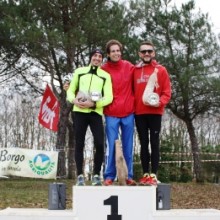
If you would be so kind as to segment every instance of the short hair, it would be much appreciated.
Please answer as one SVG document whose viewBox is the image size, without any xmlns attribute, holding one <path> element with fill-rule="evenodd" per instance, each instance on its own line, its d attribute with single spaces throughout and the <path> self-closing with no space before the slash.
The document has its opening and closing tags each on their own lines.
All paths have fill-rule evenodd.
<svg viewBox="0 0 220 220">
<path fill-rule="evenodd" d="M 145 41 L 141 43 L 139 48 L 143 45 L 149 45 L 153 47 L 153 50 L 155 50 L 155 48 L 154 44 L 150 41 Z"/>
<path fill-rule="evenodd" d="M 110 52 L 110 47 L 113 45 L 118 45 L 120 49 L 121 53 L 123 49 L 123 45 L 117 40 L 111 39 L 113 40 L 109 40 L 106 44 L 106 53 L 109 54 Z"/>
</svg>

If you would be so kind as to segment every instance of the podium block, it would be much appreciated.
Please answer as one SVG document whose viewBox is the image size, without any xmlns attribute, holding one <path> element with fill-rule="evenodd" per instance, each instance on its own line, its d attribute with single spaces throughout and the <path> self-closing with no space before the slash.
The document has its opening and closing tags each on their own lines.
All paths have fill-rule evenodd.
<svg viewBox="0 0 220 220">
<path fill-rule="evenodd" d="M 156 209 L 159 210 L 169 210 L 170 208 L 170 194 L 171 188 L 170 184 L 160 183 L 159 183 L 157 187 L 156 194 Z"/>
<path fill-rule="evenodd" d="M 50 184 L 49 185 L 48 202 L 48 209 L 51 210 L 62 210 L 66 208 L 66 185 L 62 183 L 52 183 Z"/>
<path fill-rule="evenodd" d="M 156 187 L 152 186 L 147 187 L 131 186 L 73 186 L 73 204 L 74 216 L 76 216 L 78 220 L 86 220 L 90 219 L 99 220 L 131 220 L 137 219 L 152 220 L 152 215 L 156 210 Z"/>
</svg>

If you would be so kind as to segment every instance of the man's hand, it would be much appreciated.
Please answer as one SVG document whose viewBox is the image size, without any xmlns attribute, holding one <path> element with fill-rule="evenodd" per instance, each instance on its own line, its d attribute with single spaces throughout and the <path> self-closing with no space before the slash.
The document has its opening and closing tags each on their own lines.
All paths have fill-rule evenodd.
<svg viewBox="0 0 220 220">
<path fill-rule="evenodd" d="M 159 107 L 160 106 L 160 102 L 155 104 L 150 104 L 150 103 L 146 101 L 145 100 L 144 105 L 155 107 Z"/>
<path fill-rule="evenodd" d="M 80 98 L 78 99 L 79 98 L 75 98 L 73 102 L 73 104 L 80 108 L 82 108 L 82 109 L 95 107 L 95 102 L 94 102 L 89 99 L 84 100 Z"/>
<path fill-rule="evenodd" d="M 63 86 L 63 88 L 66 92 L 67 91 L 70 85 L 70 83 L 69 82 L 65 82 Z"/>
</svg>

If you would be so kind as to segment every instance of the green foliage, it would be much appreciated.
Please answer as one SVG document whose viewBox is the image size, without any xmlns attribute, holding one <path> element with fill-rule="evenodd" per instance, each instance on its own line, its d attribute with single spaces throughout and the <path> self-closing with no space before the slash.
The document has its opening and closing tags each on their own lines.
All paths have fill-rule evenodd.
<svg viewBox="0 0 220 220">
<path fill-rule="evenodd" d="M 191 163 L 186 164 L 188 163 L 180 162 L 182 161 L 190 159 L 192 158 L 188 158 L 183 155 L 182 156 L 183 152 L 182 146 L 177 144 L 177 140 L 175 140 L 167 136 L 167 137 L 162 139 L 161 142 L 161 148 L 160 146 L 161 156 L 160 161 L 162 162 L 159 167 L 158 174 L 159 180 L 162 182 L 187 182 L 192 180 L 192 167 Z M 170 135 L 172 138 L 173 132 L 174 131 L 170 131 L 171 135 Z M 180 139 L 184 138 L 180 136 L 179 139 Z"/>
<path fill-rule="evenodd" d="M 220 153 L 220 145 L 216 145 L 218 146 L 215 146 L 215 149 L 216 153 Z"/>
<path fill-rule="evenodd" d="M 203 167 L 205 175 L 205 180 L 209 182 L 218 182 L 218 181 L 220 177 L 220 168 L 219 164 L 220 162 L 212 162 L 212 160 L 220 160 L 219 147 L 220 146 L 213 147 L 215 146 L 208 145 L 202 147 L 202 153 L 203 151 L 202 158 L 204 160 L 208 160 L 208 162 L 205 162 Z"/>
<path fill-rule="evenodd" d="M 101 47 L 103 50 L 108 39 L 115 38 L 124 43 L 130 42 L 127 34 L 129 31 L 129 20 L 125 18 L 126 10 L 124 6 L 112 1 L 102 0 L 89 1 L 85 0 L 79 1 L 74 1 L 70 0 L 64 1 L 54 0 L 56 1 L 32 0 L 21 0 L 19 1 L 2 1 L 0 4 L 0 11 L 3 16 L 1 17 L 0 28 L 4 40 L 2 46 L 5 50 L 5 53 L 9 53 L 9 47 L 14 48 L 13 55 L 21 55 L 29 60 L 34 58 L 34 65 L 39 66 L 45 74 L 50 74 L 51 77 L 59 82 L 62 89 L 62 75 L 72 72 L 74 68 L 88 63 L 88 53 L 95 47 Z M 32 63 L 28 63 L 23 69 L 29 68 Z"/>
<path fill-rule="evenodd" d="M 217 86 L 220 80 L 213 80 L 213 75 L 219 68 L 219 46 L 208 21 L 208 17 L 200 12 L 196 14 L 192 12 L 195 7 L 194 1 L 190 1 L 178 9 L 175 6 L 169 7 L 170 1 L 148 0 L 150 1 L 130 1 L 128 6 L 107 0 L 103 1 L 99 0 L 89 2 L 85 0 L 81 1 L 65 1 L 22 0 L 18 1 L 2 1 L 0 4 L 1 19 L 0 28 L 3 42 L 2 47 L 9 53 L 9 48 L 15 48 L 10 52 L 17 56 L 22 54 L 28 58 L 32 58 L 40 64 L 44 70 L 61 83 L 61 75 L 72 72 L 74 68 L 87 63 L 90 50 L 94 47 L 98 46 L 104 49 L 106 43 L 109 39 L 114 38 L 118 39 L 125 45 L 124 58 L 128 59 L 133 62 L 137 61 L 137 51 L 139 42 L 146 39 L 152 40 L 156 46 L 157 50 L 157 58 L 161 63 L 165 64 L 172 78 L 173 95 L 169 107 L 180 119 L 194 118 L 199 114 L 211 110 L 215 103 L 219 103 L 219 94 L 212 95 L 214 91 L 218 91 Z"/>
<path fill-rule="evenodd" d="M 138 153 L 136 154 L 134 154 L 133 161 L 133 172 L 134 178 L 135 180 L 139 180 L 143 175 L 142 164 L 141 166 L 140 158 L 140 154 Z"/>
<path fill-rule="evenodd" d="M 180 170 L 180 173 L 179 182 L 185 182 L 183 183 L 190 182 L 191 182 L 193 178 L 192 171 L 191 163 L 190 165 L 184 165 L 184 162 L 183 165 Z"/>
<path fill-rule="evenodd" d="M 176 165 L 174 164 L 167 164 L 161 163 L 159 167 L 158 174 L 159 179 L 161 182 L 165 182 L 176 181 L 176 170 L 177 172 Z M 174 159 L 172 155 L 171 154 L 173 151 L 172 144 L 170 141 L 170 139 L 166 139 L 161 141 L 160 153 L 161 157 L 160 156 L 160 161 L 166 162 L 167 161 L 173 161 Z"/>
<path fill-rule="evenodd" d="M 168 167 L 164 165 L 160 165 L 159 167 L 158 174 L 158 180 L 163 183 L 167 183 L 171 182 L 170 178 L 170 174 L 169 167 Z"/>
<path fill-rule="evenodd" d="M 135 163 L 134 162 L 133 169 L 133 173 L 134 179 L 138 181 L 143 175 L 143 172 L 142 167 L 140 161 Z"/>
<path fill-rule="evenodd" d="M 193 119 L 198 115 L 217 108 L 215 103 L 217 103 L 219 107 L 219 94 L 214 96 L 211 91 L 219 91 L 217 88 L 213 90 L 215 84 L 219 84 L 219 78 L 215 73 L 219 72 L 219 60 L 220 50 L 216 35 L 212 32 L 211 25 L 209 24 L 207 15 L 200 13 L 194 13 L 195 5 L 194 1 L 190 1 L 182 5 L 181 9 L 169 5 L 170 1 L 148 0 L 150 1 L 132 1 L 130 7 L 135 10 L 136 16 L 141 24 L 142 31 L 138 39 L 143 40 L 147 39 L 153 41 L 156 47 L 158 60 L 167 67 L 172 79 L 172 88 L 173 90 L 172 99 L 169 106 L 173 113 L 183 120 Z"/>
<path fill-rule="evenodd" d="M 133 62 L 137 61 L 137 51 L 139 42 L 146 39 L 153 41 L 156 46 L 157 52 L 157 58 L 161 63 L 165 64 L 172 78 L 173 95 L 169 107 L 178 117 L 184 120 L 190 118 L 191 120 L 199 114 L 209 111 L 215 107 L 219 106 L 219 96 L 218 92 L 219 78 L 217 81 L 213 74 L 219 69 L 219 47 L 216 37 L 212 32 L 207 16 L 201 13 L 193 14 L 193 9 L 196 7 L 194 1 L 190 1 L 178 9 L 174 6 L 170 7 L 170 1 L 148 0 L 150 1 L 130 1 L 128 5 L 106 0 L 105 1 L 97 0 L 89 2 L 85 0 L 79 1 L 57 1 L 32 0 L 8 1 L 3 0 L 0 4 L 1 21 L 0 24 L 2 48 L 4 48 L 6 54 L 14 55 L 18 59 L 21 55 L 28 59 L 34 59 L 35 65 L 39 65 L 46 73 L 51 75 L 53 79 L 58 80 L 62 87 L 61 76 L 73 71 L 73 69 L 88 62 L 88 55 L 92 48 L 98 46 L 104 49 L 106 43 L 109 39 L 114 38 L 118 39 L 125 45 L 124 58 L 128 59 Z M 29 62 L 27 65 L 31 66 L 34 62 Z M 27 68 L 29 66 L 24 66 L 23 69 Z"/>
</svg>

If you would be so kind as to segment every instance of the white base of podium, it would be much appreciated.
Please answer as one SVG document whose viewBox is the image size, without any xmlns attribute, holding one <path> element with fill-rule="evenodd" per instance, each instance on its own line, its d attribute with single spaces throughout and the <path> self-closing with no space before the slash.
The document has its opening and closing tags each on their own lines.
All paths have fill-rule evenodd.
<svg viewBox="0 0 220 220">
<path fill-rule="evenodd" d="M 79 186 L 75 186 L 73 189 L 74 213 L 81 220 L 86 220 L 90 219 L 95 220 L 124 220 L 145 219 L 149 219 L 148 216 L 152 216 L 153 213 L 156 209 L 156 187 L 119 186 L 110 186 L 104 187 L 84 186 L 86 187 Z"/>
<path fill-rule="evenodd" d="M 74 218 L 73 210 L 53 210 L 33 208 L 7 208 L 3 210 L 0 210 L 0 220 L 65 220 L 77 220 L 77 218 Z"/>
<path fill-rule="evenodd" d="M 157 212 L 153 214 L 153 220 L 186 220 L 184 219 L 191 220 L 220 220 L 220 210 L 214 209 L 173 209 L 169 210 L 161 210 L 155 211 Z"/>
<path fill-rule="evenodd" d="M 141 220 L 214 220 L 220 220 L 220 210 L 212 209 L 182 209 L 160 210 L 156 210 L 156 191 L 154 187 L 134 186 L 135 187 L 119 186 L 110 186 L 106 187 L 102 186 L 98 187 L 88 186 L 79 187 L 75 186 L 73 188 L 73 210 L 57 210 L 21 208 L 8 208 L 0 211 L 0 220 L 58 220 L 62 219 L 69 220 L 122 220 L 132 220 L 136 219 Z"/>
<path fill-rule="evenodd" d="M 0 210 L 0 220 L 80 220 L 79 218 L 75 216 L 73 210 L 53 210 L 55 211 L 44 209 L 38 209 L 12 208 L 6 208 L 8 209 Z M 149 220 L 147 219 L 154 220 L 186 220 L 184 219 L 191 220 L 219 220 L 220 218 L 220 210 L 212 209 L 173 209 L 169 210 L 159 210 L 150 217 L 152 218 L 142 217 L 141 220 Z M 124 217 L 123 220 L 127 220 Z M 86 208 L 85 211 L 86 213 Z M 87 220 L 89 219 L 84 219 Z"/>
</svg>

